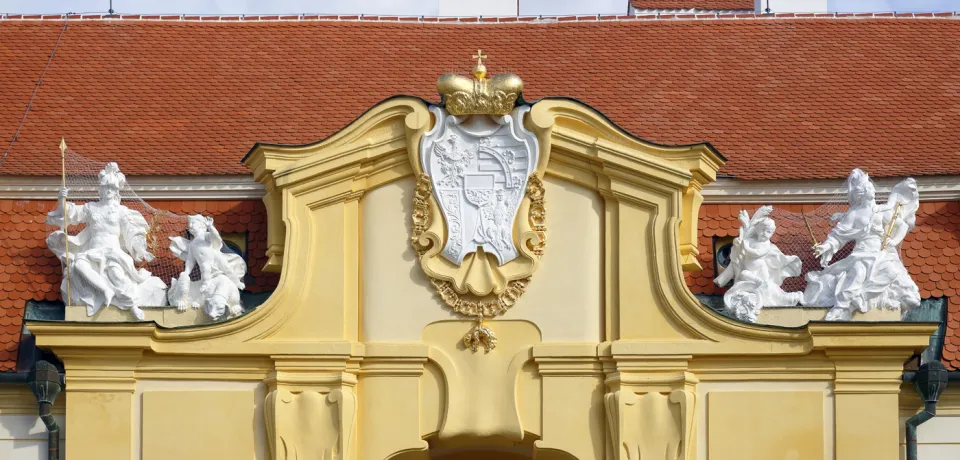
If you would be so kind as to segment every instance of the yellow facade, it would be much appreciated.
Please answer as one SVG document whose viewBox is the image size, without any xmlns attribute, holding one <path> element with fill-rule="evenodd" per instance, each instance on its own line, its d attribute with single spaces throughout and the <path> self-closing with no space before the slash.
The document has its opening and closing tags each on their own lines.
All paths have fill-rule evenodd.
<svg viewBox="0 0 960 460">
<path fill-rule="evenodd" d="M 401 97 L 381 102 L 336 135 L 316 144 L 294 147 L 257 145 L 245 161 L 267 190 L 270 268 L 282 274 L 274 296 L 254 311 L 228 323 L 166 330 L 152 324 L 28 323 L 39 345 L 56 353 L 66 366 L 66 455 L 68 459 L 330 458 L 372 460 L 395 458 L 530 458 L 636 460 L 898 459 L 902 363 L 927 346 L 936 325 L 919 323 L 814 323 L 791 329 L 739 323 L 706 310 L 687 289 L 682 270 L 694 269 L 700 189 L 713 180 L 724 159 L 706 145 L 662 147 L 632 138 L 591 108 L 570 100 L 546 99 L 534 104 L 525 125 L 538 136 L 549 220 L 548 247 L 523 297 L 500 319 L 488 321 L 500 343 L 488 353 L 465 350 L 460 339 L 471 323 L 451 314 L 434 293 L 408 242 L 420 139 L 433 124 L 432 115 L 420 99 Z"/>
</svg>

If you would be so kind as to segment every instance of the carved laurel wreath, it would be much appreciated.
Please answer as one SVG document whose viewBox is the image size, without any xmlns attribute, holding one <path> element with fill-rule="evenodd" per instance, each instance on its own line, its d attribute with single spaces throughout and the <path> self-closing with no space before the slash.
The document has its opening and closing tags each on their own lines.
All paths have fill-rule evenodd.
<svg viewBox="0 0 960 460">
<path fill-rule="evenodd" d="M 494 299 L 486 300 L 472 296 L 460 296 L 449 281 L 437 279 L 431 276 L 430 281 L 436 289 L 437 294 L 445 304 L 459 314 L 480 319 L 500 316 L 514 305 L 526 290 L 530 277 L 508 282 L 505 290 Z M 525 193 L 530 202 L 528 217 L 532 231 L 538 235 L 538 242 L 530 248 L 536 256 L 541 257 L 546 244 L 546 213 L 544 205 L 544 189 L 543 184 L 538 175 L 534 174 L 529 177 Z M 430 225 L 429 203 L 432 198 L 432 185 L 428 176 L 424 174 L 419 177 L 414 194 L 413 220 L 411 242 L 418 255 L 422 256 L 429 248 L 420 243 L 420 238 Z"/>
</svg>

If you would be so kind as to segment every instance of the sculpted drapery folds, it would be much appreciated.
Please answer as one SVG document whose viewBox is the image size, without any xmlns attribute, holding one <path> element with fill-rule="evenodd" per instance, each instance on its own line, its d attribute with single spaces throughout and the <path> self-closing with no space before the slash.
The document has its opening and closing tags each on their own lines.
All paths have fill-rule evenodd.
<svg viewBox="0 0 960 460">
<path fill-rule="evenodd" d="M 64 264 L 65 276 L 60 288 L 67 304 L 86 306 L 88 315 L 93 316 L 102 306 L 113 305 L 129 311 L 140 321 L 144 316 L 139 306 L 166 306 L 166 284 L 145 269 L 136 267 L 135 262 L 152 261 L 153 255 L 148 252 L 146 238 L 149 226 L 142 214 L 120 204 L 120 190 L 127 182 L 116 163 L 110 162 L 99 174 L 99 200 L 79 205 L 66 202 L 67 190 L 62 188 L 58 207 L 47 215 L 46 223 L 62 227 L 48 235 L 47 245 Z M 64 217 L 69 225 L 87 225 L 76 235 L 66 236 Z M 67 244 L 69 244 L 69 257 L 67 257 Z"/>
<path fill-rule="evenodd" d="M 771 239 L 776 229 L 775 222 L 769 216 L 774 209 L 770 206 L 764 206 L 757 210 L 752 220 L 746 211 L 741 211 L 739 217 L 741 224 L 739 237 L 734 240 L 730 266 L 715 279 L 716 285 L 723 286 L 733 280 L 734 284 L 724 295 L 724 302 L 727 313 L 743 321 L 756 322 L 760 309 L 764 306 L 795 306 L 801 301 L 802 293 L 786 293 L 780 286 L 786 278 L 801 275 L 801 259 L 794 255 L 784 255 Z"/>
<path fill-rule="evenodd" d="M 833 306 L 827 315 L 826 320 L 850 320 L 855 312 L 865 312 L 877 308 L 890 308 L 908 310 L 920 305 L 920 292 L 904 266 L 897 248 L 907 234 L 915 225 L 915 214 L 919 206 L 919 196 L 915 180 L 911 178 L 905 179 L 893 188 L 887 202 L 883 204 L 876 203 L 875 188 L 867 174 L 856 168 L 851 173 L 846 184 L 850 207 L 847 212 L 834 215 L 831 219 L 834 226 L 826 240 L 815 248 L 824 270 L 807 274 L 807 287 L 804 293 L 803 304 L 814 306 Z M 854 245 L 852 253 L 840 261 L 830 264 L 831 259 L 846 243 L 853 241 Z"/>
<path fill-rule="evenodd" d="M 185 266 L 178 279 L 172 279 L 169 294 L 170 303 L 182 311 L 188 307 L 203 308 L 203 312 L 212 320 L 236 316 L 242 313 L 239 291 L 244 288 L 243 277 L 246 272 L 246 263 L 239 255 L 222 253 L 223 241 L 211 218 L 200 215 L 193 215 L 188 218 L 188 229 L 193 238 L 171 237 L 170 249 L 176 256 L 185 261 Z M 190 281 L 190 274 L 195 266 L 200 269 L 200 281 Z"/>
</svg>

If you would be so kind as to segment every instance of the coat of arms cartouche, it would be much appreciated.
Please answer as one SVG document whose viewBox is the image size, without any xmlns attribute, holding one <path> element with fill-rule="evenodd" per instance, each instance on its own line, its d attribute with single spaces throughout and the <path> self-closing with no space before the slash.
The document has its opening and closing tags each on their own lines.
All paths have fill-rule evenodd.
<svg viewBox="0 0 960 460">
<path fill-rule="evenodd" d="M 441 104 L 430 109 L 435 118 L 433 128 L 421 139 L 418 166 L 420 175 L 414 200 L 412 241 L 424 270 L 444 302 L 456 312 L 477 319 L 477 324 L 464 336 L 464 345 L 476 352 L 482 345 L 487 352 L 495 348 L 497 340 L 492 330 L 483 324 L 484 319 L 503 314 L 525 291 L 545 245 L 545 217 L 543 184 L 537 174 L 540 156 L 537 136 L 523 127 L 523 119 L 530 109 L 521 99 L 522 82 L 516 75 L 508 74 L 487 78 L 482 53 L 478 50 L 472 78 L 451 74 L 440 76 L 437 86 L 442 98 Z"/>
</svg>

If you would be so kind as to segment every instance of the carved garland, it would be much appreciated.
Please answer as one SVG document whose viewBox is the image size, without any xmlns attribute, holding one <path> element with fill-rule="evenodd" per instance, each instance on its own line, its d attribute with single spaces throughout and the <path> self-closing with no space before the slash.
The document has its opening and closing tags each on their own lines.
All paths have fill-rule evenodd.
<svg viewBox="0 0 960 460">
<path fill-rule="evenodd" d="M 428 274 L 438 296 L 454 311 L 462 315 L 477 318 L 478 324 L 464 336 L 464 345 L 476 352 L 482 344 L 487 352 L 496 347 L 497 340 L 493 332 L 482 324 L 485 318 L 495 317 L 503 314 L 512 307 L 526 290 L 530 277 L 510 281 L 504 291 L 491 300 L 485 300 L 477 298 L 464 298 L 457 292 L 449 281 L 434 278 Z M 532 229 L 538 236 L 538 243 L 530 248 L 536 256 L 541 257 L 546 244 L 546 212 L 544 204 L 544 185 L 537 175 L 533 174 L 529 177 L 525 193 L 530 201 L 528 218 Z M 420 243 L 420 238 L 430 225 L 429 201 L 432 197 L 432 185 L 428 175 L 422 174 L 418 180 L 414 195 L 413 220 L 411 242 L 418 255 L 422 256 L 428 248 Z"/>
</svg>

